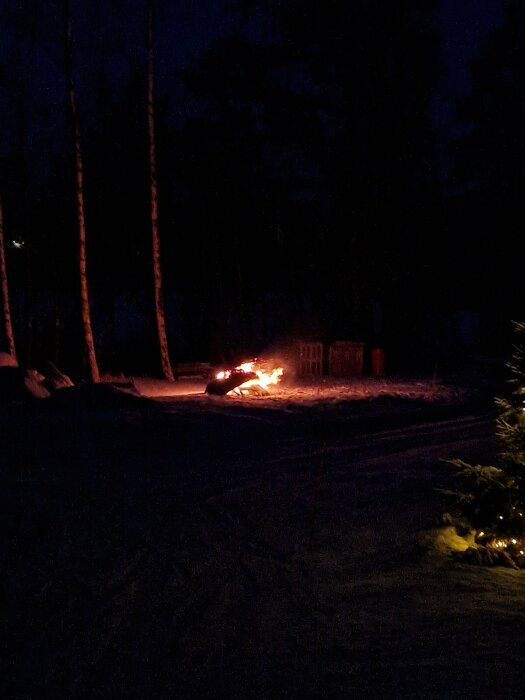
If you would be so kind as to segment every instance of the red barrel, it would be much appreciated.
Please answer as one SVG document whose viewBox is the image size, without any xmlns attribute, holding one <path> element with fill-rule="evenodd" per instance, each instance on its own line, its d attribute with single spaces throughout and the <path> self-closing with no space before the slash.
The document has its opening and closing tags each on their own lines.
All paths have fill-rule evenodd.
<svg viewBox="0 0 525 700">
<path fill-rule="evenodd" d="M 384 375 L 385 371 L 385 351 L 381 348 L 371 348 L 371 355 L 370 370 L 372 376 L 380 376 Z"/>
</svg>

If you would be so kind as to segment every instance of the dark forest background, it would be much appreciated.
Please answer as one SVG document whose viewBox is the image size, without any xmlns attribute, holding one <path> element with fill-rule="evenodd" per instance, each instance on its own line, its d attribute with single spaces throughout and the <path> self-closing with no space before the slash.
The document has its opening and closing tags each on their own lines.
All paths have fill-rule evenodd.
<svg viewBox="0 0 525 700">
<path fill-rule="evenodd" d="M 275 3 L 231 2 L 203 17 L 199 30 L 181 40 L 181 27 L 173 34 L 174 3 L 157 0 L 155 18 L 157 139 L 160 230 L 168 336 L 172 361 L 201 360 L 217 362 L 255 354 L 292 339 L 357 340 L 386 348 L 390 370 L 440 368 L 473 351 L 508 349 L 512 319 L 523 315 L 523 251 L 525 24 L 521 2 L 501 2 L 503 18 L 485 38 L 469 69 L 469 85 L 453 106 L 460 129 L 451 135 L 441 124 L 434 99 L 444 72 L 436 1 L 401 0 L 397 2 L 292 0 Z M 72 374 L 82 372 L 81 327 L 78 294 L 73 154 L 64 71 L 64 27 L 62 3 L 23 0 L 2 9 L 3 40 L 0 52 L 0 179 L 13 317 L 21 362 L 35 366 L 49 358 Z M 96 348 L 102 368 L 109 371 L 157 372 L 158 354 L 153 312 L 147 156 L 145 2 L 73 2 L 75 66 L 84 161 L 88 267 Z"/>
</svg>

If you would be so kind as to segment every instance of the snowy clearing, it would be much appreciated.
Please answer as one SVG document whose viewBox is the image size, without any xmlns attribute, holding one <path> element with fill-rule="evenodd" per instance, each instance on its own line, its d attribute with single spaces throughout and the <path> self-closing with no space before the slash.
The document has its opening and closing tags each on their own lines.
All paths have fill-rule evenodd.
<svg viewBox="0 0 525 700">
<path fill-rule="evenodd" d="M 510 698 L 521 694 L 521 635 L 525 611 L 524 572 L 479 568 L 454 562 L 450 551 L 462 541 L 433 526 L 442 508 L 437 488 L 447 483 L 451 470 L 443 460 L 454 456 L 488 462 L 494 457 L 494 410 L 488 394 L 428 381 L 377 380 L 283 386 L 269 398 L 210 397 L 198 392 L 170 397 L 161 382 L 136 381 L 137 390 L 157 397 L 153 400 L 100 386 L 82 391 L 65 389 L 49 399 L 3 411 L 2 417 L 11 438 L 1 456 L 4 479 L 2 511 L 9 535 L 2 568 L 8 572 L 4 627 L 10 659 L 5 698 L 335 698 L 392 696 L 402 698 Z"/>
</svg>

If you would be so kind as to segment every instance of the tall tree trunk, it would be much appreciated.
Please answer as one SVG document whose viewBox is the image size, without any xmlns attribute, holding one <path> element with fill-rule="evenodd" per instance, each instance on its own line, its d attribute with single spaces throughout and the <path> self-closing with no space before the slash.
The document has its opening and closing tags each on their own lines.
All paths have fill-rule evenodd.
<svg viewBox="0 0 525 700">
<path fill-rule="evenodd" d="M 92 382 L 97 383 L 100 379 L 92 331 L 90 314 L 88 284 L 86 268 L 86 239 L 84 209 L 83 178 L 83 169 L 80 138 L 80 128 L 73 77 L 73 62 L 72 29 L 70 6 L 69 0 L 65 0 L 66 40 L 66 67 L 69 101 L 73 132 L 74 142 L 76 183 L 76 204 L 79 238 L 79 266 L 81 309 L 84 334 L 84 343 L 90 378 Z"/>
<path fill-rule="evenodd" d="M 26 247 L 25 252 L 26 258 L 25 262 L 26 266 L 26 298 L 25 309 L 26 331 L 26 344 L 25 359 L 26 367 L 31 368 L 33 361 L 33 286 L 32 263 L 32 251 L 30 242 L 26 239 Z"/>
<path fill-rule="evenodd" d="M 3 320 L 5 333 L 8 344 L 8 350 L 10 355 L 16 359 L 16 353 L 13 330 L 12 328 L 10 308 L 8 284 L 6 266 L 3 225 L 3 211 L 2 202 L 0 199 L 0 276 L 2 295 L 2 300 Z"/>
<path fill-rule="evenodd" d="M 24 240 L 25 268 L 25 344 L 24 361 L 26 367 L 32 368 L 34 339 L 33 334 L 33 286 L 32 263 L 33 243 L 32 228 L 29 223 L 28 212 L 30 199 L 29 190 L 28 163 L 28 122 L 29 104 L 28 95 L 32 94 L 34 70 L 34 51 L 36 40 L 36 12 L 32 12 L 28 18 L 28 24 L 20 28 L 13 58 L 17 73 L 24 76 L 24 80 L 19 80 L 19 86 L 16 91 L 16 104 L 17 136 L 19 154 L 17 160 L 19 171 L 21 197 L 18 204 L 18 232 Z M 29 60 L 24 49 L 24 42 L 27 37 L 30 41 L 28 52 Z"/>
<path fill-rule="evenodd" d="M 152 246 L 155 309 L 159 343 L 162 374 L 168 380 L 173 382 L 174 378 L 169 357 L 162 290 L 162 277 L 160 251 L 160 243 L 158 231 L 158 202 L 154 112 L 154 67 L 153 44 L 153 0 L 148 0 L 147 11 L 147 51 L 148 55 L 147 70 L 147 102 L 149 150 L 150 202 Z"/>
</svg>

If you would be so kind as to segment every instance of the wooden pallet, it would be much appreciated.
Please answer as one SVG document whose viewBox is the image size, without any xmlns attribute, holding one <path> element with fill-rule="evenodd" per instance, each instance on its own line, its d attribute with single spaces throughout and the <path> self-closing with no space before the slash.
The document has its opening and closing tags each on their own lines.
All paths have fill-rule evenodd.
<svg viewBox="0 0 525 700">
<path fill-rule="evenodd" d="M 323 342 L 301 342 L 299 345 L 298 370 L 299 375 L 304 376 L 322 376 L 323 372 Z"/>
<path fill-rule="evenodd" d="M 361 342 L 337 341 L 330 346 L 329 353 L 329 374 L 334 377 L 347 377 L 358 376 L 363 373 L 363 352 L 364 344 Z"/>
</svg>

